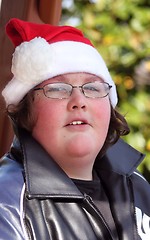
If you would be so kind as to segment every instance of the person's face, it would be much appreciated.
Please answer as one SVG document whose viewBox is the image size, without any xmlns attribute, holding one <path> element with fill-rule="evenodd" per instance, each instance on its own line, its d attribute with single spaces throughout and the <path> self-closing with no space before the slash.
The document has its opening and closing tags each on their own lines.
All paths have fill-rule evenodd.
<svg viewBox="0 0 150 240">
<path fill-rule="evenodd" d="M 32 134 L 42 145 L 47 151 L 62 168 L 66 163 L 72 167 L 79 163 L 82 167 L 88 161 L 94 162 L 95 158 L 102 147 L 105 141 L 107 135 L 110 119 L 110 104 L 109 97 L 107 96 L 103 98 L 86 98 L 79 89 L 74 88 L 71 96 L 67 99 L 52 99 L 45 97 L 42 90 L 34 92 L 35 98 L 33 103 L 32 110 L 37 119 L 33 128 Z M 48 80 L 39 85 L 41 87 L 47 83 L 62 82 L 71 84 L 74 86 L 80 86 L 88 82 L 92 82 L 98 80 L 102 81 L 101 79 L 94 75 L 86 73 L 71 73 L 58 76 Z"/>
</svg>

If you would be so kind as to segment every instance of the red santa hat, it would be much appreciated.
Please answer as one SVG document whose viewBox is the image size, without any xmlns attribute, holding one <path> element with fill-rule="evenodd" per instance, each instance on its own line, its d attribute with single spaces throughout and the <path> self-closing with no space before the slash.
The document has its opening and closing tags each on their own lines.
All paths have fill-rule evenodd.
<svg viewBox="0 0 150 240">
<path fill-rule="evenodd" d="M 94 74 L 102 78 L 106 82 L 112 85 L 109 95 L 112 106 L 115 107 L 117 103 L 117 97 L 116 88 L 105 63 L 98 51 L 93 46 L 89 39 L 85 38 L 81 31 L 71 26 L 55 26 L 47 24 L 39 24 L 23 21 L 15 18 L 10 20 L 6 26 L 6 33 L 15 45 L 15 49 L 12 60 L 12 69 L 13 77 L 9 83 L 6 86 L 2 92 L 6 102 L 6 105 L 12 104 L 17 105 L 30 90 L 42 82 L 48 79 L 61 74 L 79 72 L 84 72 Z"/>
</svg>

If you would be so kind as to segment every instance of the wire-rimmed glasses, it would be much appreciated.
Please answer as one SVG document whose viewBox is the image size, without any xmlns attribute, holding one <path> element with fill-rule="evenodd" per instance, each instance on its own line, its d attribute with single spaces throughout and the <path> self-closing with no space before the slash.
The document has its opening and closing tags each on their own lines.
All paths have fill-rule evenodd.
<svg viewBox="0 0 150 240">
<path fill-rule="evenodd" d="M 39 90 L 43 90 L 44 94 L 47 98 L 58 99 L 66 99 L 70 97 L 73 91 L 73 89 L 78 88 L 79 88 L 84 95 L 89 98 L 103 98 L 107 96 L 112 86 L 105 82 L 96 81 L 92 82 L 89 82 L 84 84 L 80 86 L 74 86 L 70 84 L 61 82 L 49 83 L 41 87 L 32 89 L 35 91 Z"/>
</svg>

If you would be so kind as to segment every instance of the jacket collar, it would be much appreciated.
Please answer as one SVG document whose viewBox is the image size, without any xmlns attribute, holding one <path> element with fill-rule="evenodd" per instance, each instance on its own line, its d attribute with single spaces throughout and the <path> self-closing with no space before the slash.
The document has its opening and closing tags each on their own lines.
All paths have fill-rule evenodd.
<svg viewBox="0 0 150 240">
<path fill-rule="evenodd" d="M 83 196 L 71 180 L 35 139 L 26 131 L 21 129 L 18 134 L 23 154 L 23 161 L 25 172 L 26 191 L 28 198 L 32 198 L 37 197 L 42 199 L 46 197 L 53 198 L 72 198 L 78 200 L 83 198 Z M 113 171 L 119 174 L 128 176 L 133 173 L 133 172 L 142 160 L 144 157 L 144 155 L 137 151 L 123 141 L 123 140 L 119 140 L 118 142 L 109 149 L 104 157 L 100 159 L 99 155 L 95 162 L 95 167 L 98 172 L 103 170 L 108 171 Z"/>
<path fill-rule="evenodd" d="M 26 190 L 27 196 L 29 199 L 36 197 L 41 199 L 46 197 L 49 198 L 71 198 L 82 199 L 83 196 L 71 180 L 59 166 L 49 155 L 37 141 L 32 137 L 30 133 L 22 129 L 21 128 L 21 132 L 19 129 L 19 138 L 23 154 L 23 161 L 25 173 Z"/>
<path fill-rule="evenodd" d="M 129 176 L 133 173 L 144 158 L 146 156 L 142 153 L 141 153 L 132 147 L 121 139 L 119 139 L 118 142 L 109 148 L 104 156 L 100 160 L 98 156 L 95 162 L 95 166 L 99 171 L 103 170 L 108 171 L 112 171 L 117 173 L 121 175 L 124 175 Z"/>
</svg>

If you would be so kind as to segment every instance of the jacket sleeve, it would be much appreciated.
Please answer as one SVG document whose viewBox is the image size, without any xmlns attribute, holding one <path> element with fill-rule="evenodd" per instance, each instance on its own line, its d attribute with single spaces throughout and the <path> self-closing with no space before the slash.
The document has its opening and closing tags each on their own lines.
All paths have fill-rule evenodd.
<svg viewBox="0 0 150 240">
<path fill-rule="evenodd" d="M 135 205 L 135 209 L 137 225 L 138 232 L 142 240 L 145 240 L 150 238 L 150 185 L 146 180 L 140 173 L 136 171 L 136 172 L 133 173 L 131 177 L 133 189 L 134 199 Z"/>
<path fill-rule="evenodd" d="M 20 165 L 16 162 L 12 160 L 5 157 L 5 159 L 2 159 L 0 163 L 0 239 L 7 240 L 9 239 L 14 240 L 23 240 L 25 239 L 23 233 L 21 225 L 20 210 L 20 200 L 23 183 L 22 170 Z"/>
</svg>

